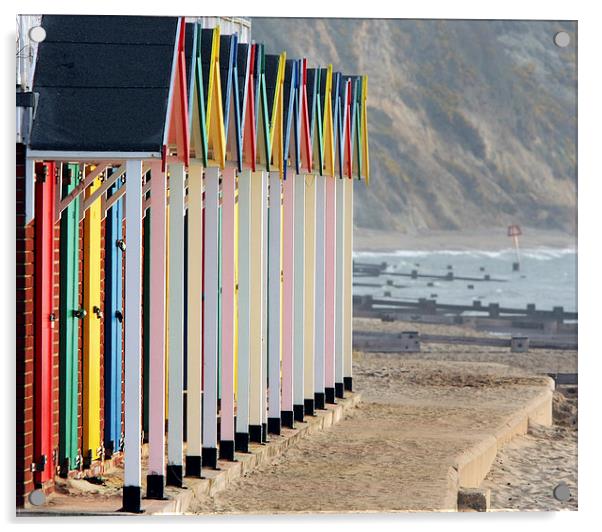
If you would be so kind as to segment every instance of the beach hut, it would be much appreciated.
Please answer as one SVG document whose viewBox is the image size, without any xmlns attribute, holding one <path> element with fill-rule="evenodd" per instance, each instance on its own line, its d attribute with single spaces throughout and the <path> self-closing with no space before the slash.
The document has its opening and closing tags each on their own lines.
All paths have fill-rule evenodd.
<svg viewBox="0 0 602 532">
<path fill-rule="evenodd" d="M 167 168 L 184 167 L 188 162 L 188 132 L 183 41 L 185 32 L 182 19 L 165 17 L 73 16 L 43 16 L 42 23 L 48 37 L 39 47 L 34 84 L 39 100 L 27 153 L 28 164 L 35 164 L 40 174 L 52 172 L 53 179 L 39 179 L 39 219 L 52 220 L 78 199 L 84 215 L 84 312 L 78 313 L 83 324 L 85 381 L 83 397 L 84 429 L 84 451 L 92 461 L 101 453 L 100 386 L 103 380 L 100 374 L 100 325 L 105 316 L 100 297 L 100 249 L 99 226 L 103 208 L 113 208 L 125 192 L 127 250 L 125 257 L 125 310 L 124 321 L 125 343 L 125 425 L 124 430 L 125 472 L 123 498 L 124 509 L 135 512 L 140 510 L 141 366 L 142 238 L 143 176 L 150 171 L 153 183 L 161 183 Z M 52 456 L 46 446 L 52 418 L 46 373 L 41 371 L 40 413 L 38 417 L 41 455 Z M 61 170 L 53 177 L 56 166 L 78 164 L 83 170 L 80 182 L 63 190 Z M 161 495 L 164 472 L 162 463 L 149 465 L 148 497 Z M 51 270 L 45 261 L 39 261 L 44 274 L 38 277 L 41 301 L 52 287 Z M 41 234 L 36 241 L 47 250 L 53 245 L 49 228 L 43 223 L 35 223 Z M 51 346 L 40 345 L 36 358 L 44 368 L 51 358 Z M 148 452 L 159 454 L 164 429 L 152 440 L 152 424 Z M 147 186 L 157 212 L 161 211 L 159 187 Z M 50 322 L 48 308 L 40 308 L 40 321 Z M 115 183 L 124 175 L 127 182 L 116 191 Z M 158 302 L 165 295 L 153 284 Z M 151 313 L 160 312 L 160 305 L 152 305 Z M 148 45 L 153 45 L 154 55 L 147 54 Z M 161 366 L 153 368 L 161 380 Z M 74 236 L 74 230 L 66 232 L 66 238 Z M 62 372 L 67 377 L 69 371 L 66 366 Z M 55 195 L 55 180 L 60 194 Z M 109 167 L 119 168 L 109 174 Z"/>
</svg>

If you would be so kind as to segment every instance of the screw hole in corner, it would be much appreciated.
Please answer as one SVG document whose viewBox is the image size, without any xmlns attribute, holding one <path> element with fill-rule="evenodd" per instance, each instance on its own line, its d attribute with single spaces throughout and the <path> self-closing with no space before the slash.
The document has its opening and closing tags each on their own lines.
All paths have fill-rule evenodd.
<svg viewBox="0 0 602 532">
<path fill-rule="evenodd" d="M 561 48 L 563 48 L 567 47 L 570 43 L 570 35 L 565 31 L 558 31 L 554 36 L 554 41 L 555 45 Z"/>
</svg>

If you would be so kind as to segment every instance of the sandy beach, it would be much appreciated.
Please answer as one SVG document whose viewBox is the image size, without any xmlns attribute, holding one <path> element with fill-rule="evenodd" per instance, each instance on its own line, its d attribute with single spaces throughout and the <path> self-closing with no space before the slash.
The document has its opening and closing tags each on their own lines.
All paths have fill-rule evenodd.
<svg viewBox="0 0 602 532">
<path fill-rule="evenodd" d="M 471 436 L 489 430 L 520 397 L 526 398 L 550 379 L 542 375 L 549 371 L 576 371 L 576 352 L 550 351 L 511 354 L 506 350 L 468 346 L 426 345 L 422 352 L 405 355 L 354 352 L 354 385 L 364 394 L 361 405 L 339 424 L 326 432 L 314 435 L 269 464 L 239 480 L 223 492 L 196 501 L 195 514 L 424 511 L 450 508 L 451 502 L 436 497 L 445 481 L 444 456 L 463 450 Z M 563 510 L 577 509 L 576 426 L 576 393 L 554 391 L 554 424 L 550 427 L 532 424 L 527 435 L 517 437 L 501 450 L 482 486 L 491 489 L 491 510 Z M 354 329 L 407 329 L 407 324 L 355 319 Z M 461 328 L 412 324 L 412 328 L 425 333 L 483 334 Z M 552 490 L 561 481 L 567 482 L 572 498 L 564 502 L 553 499 Z"/>
</svg>

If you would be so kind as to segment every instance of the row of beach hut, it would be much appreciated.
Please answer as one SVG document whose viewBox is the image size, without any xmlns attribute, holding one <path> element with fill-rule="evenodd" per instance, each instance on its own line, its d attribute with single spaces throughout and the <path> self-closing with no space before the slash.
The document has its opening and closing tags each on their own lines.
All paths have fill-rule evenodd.
<svg viewBox="0 0 602 532">
<path fill-rule="evenodd" d="M 369 181 L 367 76 L 340 74 L 332 66 L 310 67 L 307 59 L 269 53 L 263 46 L 178 17 L 52 16 L 41 18 L 47 37 L 38 46 L 32 93 L 32 126 L 25 143 L 25 224 L 34 224 L 33 397 L 33 456 L 30 467 L 37 489 L 98 461 L 124 453 L 123 507 L 125 511 L 140 512 L 143 444 L 149 446 L 145 497 L 164 498 L 164 485 L 182 486 L 183 477 L 201 477 L 202 470 L 249 451 L 250 442 L 263 442 L 352 391 L 352 270 L 354 181 Z"/>
</svg>

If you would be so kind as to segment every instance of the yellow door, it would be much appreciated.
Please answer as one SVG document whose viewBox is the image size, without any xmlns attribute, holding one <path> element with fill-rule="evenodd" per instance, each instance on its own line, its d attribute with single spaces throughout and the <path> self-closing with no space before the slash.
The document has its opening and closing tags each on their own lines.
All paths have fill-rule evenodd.
<svg viewBox="0 0 602 532">
<path fill-rule="evenodd" d="M 86 314 L 84 318 L 83 345 L 83 455 L 93 460 L 99 458 L 100 438 L 100 338 L 103 315 L 102 311 L 100 287 L 101 277 L 100 271 L 101 261 L 101 200 L 96 200 L 86 213 L 84 220 L 84 273 L 83 277 L 84 307 Z M 87 190 L 85 194 L 87 199 L 102 183 L 98 177 Z"/>
</svg>

